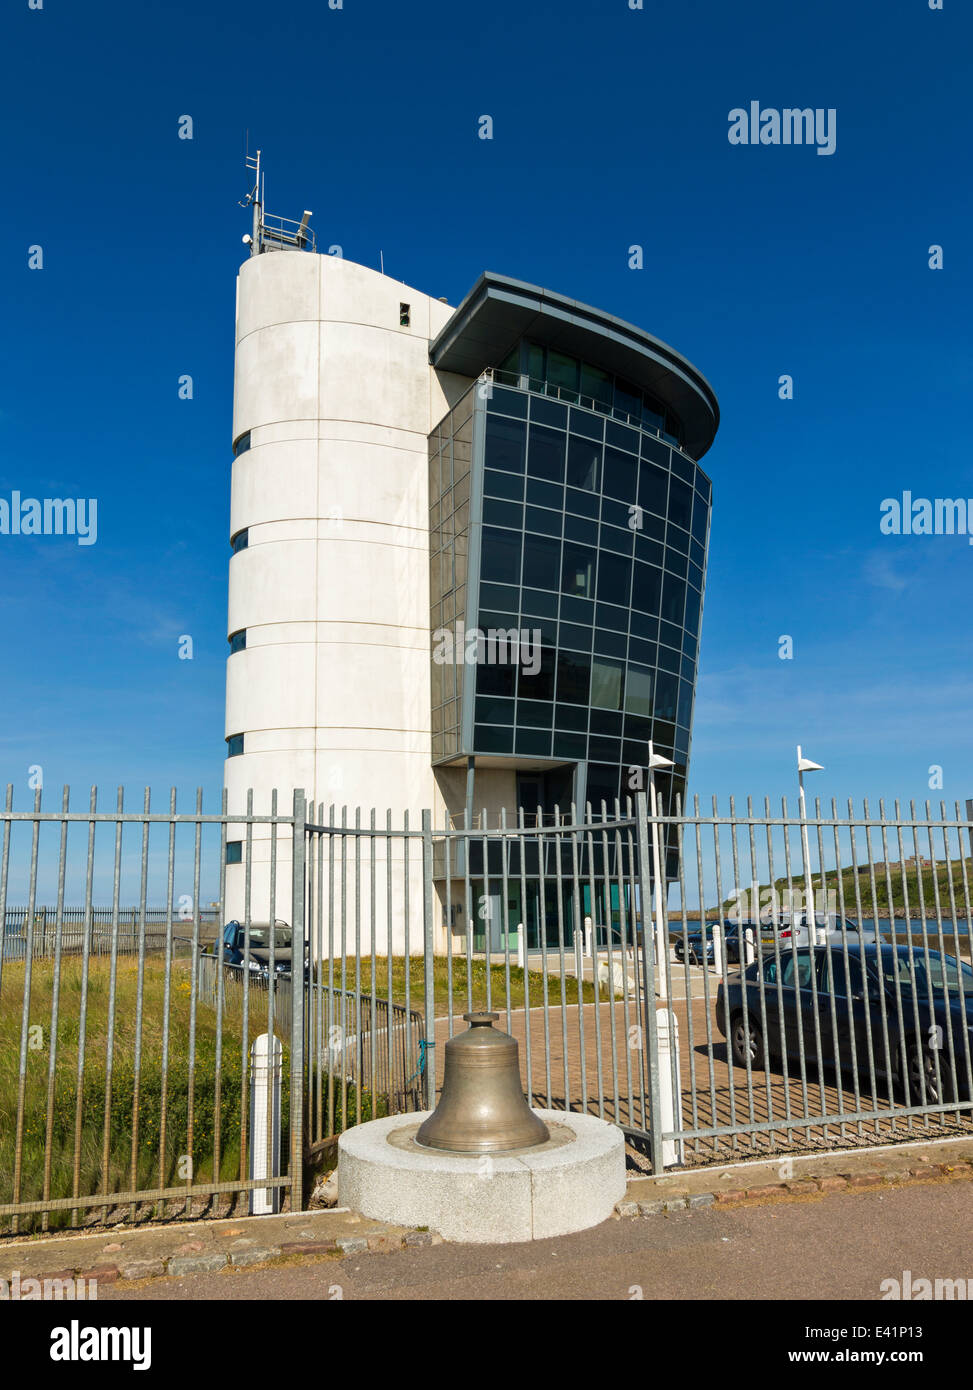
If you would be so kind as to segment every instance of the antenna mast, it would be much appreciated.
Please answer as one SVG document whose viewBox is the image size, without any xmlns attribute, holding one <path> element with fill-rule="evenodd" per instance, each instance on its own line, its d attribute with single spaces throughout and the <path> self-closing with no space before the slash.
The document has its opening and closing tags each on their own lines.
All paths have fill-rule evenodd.
<svg viewBox="0 0 973 1390">
<path fill-rule="evenodd" d="M 315 237 L 309 225 L 312 212 L 305 210 L 300 222 L 276 216 L 268 217 L 265 213 L 265 188 L 260 149 L 250 156 L 248 142 L 245 157 L 246 169 L 255 176 L 253 186 L 245 199 L 238 205 L 252 208 L 252 233 L 243 237 L 244 242 L 249 244 L 251 257 L 267 251 L 296 250 L 316 251 Z"/>
<path fill-rule="evenodd" d="M 255 155 L 251 156 L 247 147 L 247 152 L 245 156 L 245 167 L 255 175 L 254 186 L 241 206 L 252 206 L 252 230 L 250 238 L 250 255 L 253 256 L 259 253 L 261 232 L 262 214 L 264 201 L 263 176 L 261 166 L 261 151 L 258 149 Z"/>
</svg>

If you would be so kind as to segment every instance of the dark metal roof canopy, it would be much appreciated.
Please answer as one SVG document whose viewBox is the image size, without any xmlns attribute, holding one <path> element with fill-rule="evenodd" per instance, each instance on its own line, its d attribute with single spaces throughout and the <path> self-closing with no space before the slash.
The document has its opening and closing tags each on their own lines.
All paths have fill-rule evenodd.
<svg viewBox="0 0 973 1390">
<path fill-rule="evenodd" d="M 548 290 L 486 271 L 443 327 L 431 345 L 430 360 L 435 368 L 476 378 L 485 368 L 497 366 L 522 336 L 583 359 L 644 389 L 674 410 L 684 423 L 686 451 L 697 460 L 710 448 L 719 424 L 719 407 L 715 393 L 702 374 L 675 350 L 637 327 L 604 312 Z"/>
</svg>

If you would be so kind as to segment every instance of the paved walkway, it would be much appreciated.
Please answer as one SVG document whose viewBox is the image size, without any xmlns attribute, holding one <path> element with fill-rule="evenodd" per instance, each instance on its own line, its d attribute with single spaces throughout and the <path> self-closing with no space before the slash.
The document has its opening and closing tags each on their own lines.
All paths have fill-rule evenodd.
<svg viewBox="0 0 973 1390">
<path fill-rule="evenodd" d="M 99 1300 L 393 1300 L 667 1300 L 880 1300 L 889 1277 L 966 1279 L 973 1275 L 969 1244 L 970 1183 L 945 1181 L 867 1192 L 846 1191 L 733 1207 L 713 1207 L 652 1217 L 614 1219 L 578 1235 L 513 1246 L 439 1245 L 280 1264 L 259 1269 L 236 1269 L 104 1288 Z M 885 1321 L 907 1322 L 905 1310 Z"/>
</svg>

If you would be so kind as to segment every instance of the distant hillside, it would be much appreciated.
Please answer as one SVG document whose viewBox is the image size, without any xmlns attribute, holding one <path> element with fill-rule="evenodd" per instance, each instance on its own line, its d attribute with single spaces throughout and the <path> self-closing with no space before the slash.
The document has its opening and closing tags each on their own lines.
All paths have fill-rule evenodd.
<svg viewBox="0 0 973 1390">
<path fill-rule="evenodd" d="M 934 863 L 923 859 L 921 866 L 907 860 L 904 868 L 899 860 L 874 864 L 874 898 L 872 887 L 872 876 L 868 865 L 842 869 L 840 893 L 837 873 L 825 873 L 824 890 L 834 895 L 834 910 L 840 910 L 842 893 L 845 915 L 852 917 L 904 917 L 906 901 L 910 916 L 935 918 L 937 911 L 936 893 L 938 888 L 940 914 L 945 918 L 965 919 L 969 916 L 973 891 L 973 859 Z M 784 877 L 775 880 L 774 888 L 779 896 L 786 897 L 788 880 Z M 796 873 L 791 880 L 794 889 L 803 892 L 805 880 Z M 823 890 L 820 876 L 814 876 L 812 882 L 815 896 Z M 726 914 L 734 904 L 729 896 L 723 904 L 722 915 Z M 769 892 L 769 885 L 761 884 L 760 900 Z M 718 912 L 716 906 L 707 909 L 707 915 Z"/>
</svg>

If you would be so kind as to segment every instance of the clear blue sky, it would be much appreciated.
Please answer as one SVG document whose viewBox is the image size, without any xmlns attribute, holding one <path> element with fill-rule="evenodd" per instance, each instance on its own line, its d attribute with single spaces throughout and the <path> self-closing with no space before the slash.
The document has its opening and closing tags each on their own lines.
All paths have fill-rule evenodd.
<svg viewBox="0 0 973 1390">
<path fill-rule="evenodd" d="M 685 353 L 713 383 L 722 405 L 722 428 L 704 464 L 714 480 L 714 510 L 690 786 L 702 795 L 794 794 L 794 744 L 828 767 L 812 786 L 821 795 L 928 797 L 928 766 L 941 764 L 948 800 L 973 795 L 969 621 L 973 550 L 965 537 L 882 537 L 878 509 L 886 496 L 971 497 L 970 59 L 973 22 L 960 0 L 932 12 L 926 0 L 682 1 L 630 11 L 627 0 L 494 0 L 489 6 L 344 0 L 344 7 L 178 0 L 81 4 L 10 0 L 0 24 L 5 206 L 0 263 L 4 356 L 0 402 L 0 495 L 97 497 L 98 543 L 0 536 L 4 667 L 0 691 L 0 775 L 26 807 L 28 766 L 42 765 L 46 788 L 126 785 L 133 805 L 145 784 L 215 797 L 221 788 L 235 271 L 243 257 L 244 131 L 264 150 L 269 211 L 294 218 L 310 206 L 319 241 L 392 275 L 456 304 L 485 267 L 548 286 L 639 324 Z M 751 103 L 837 109 L 837 152 L 728 144 L 728 111 Z M 778 400 L 780 374 L 794 375 L 795 400 Z M 195 660 L 177 660 L 177 639 L 192 634 Z M 481 114 L 494 116 L 494 141 L 476 138 Z M 180 374 L 193 375 L 194 400 L 177 399 Z M 44 270 L 26 268 L 31 244 L 43 245 Z M 944 246 L 944 270 L 928 269 L 930 244 Z M 628 269 L 630 245 L 644 246 L 644 270 Z M 781 634 L 794 638 L 794 660 L 777 659 Z M 176 138 L 182 114 L 194 118 L 194 140 Z"/>
</svg>

